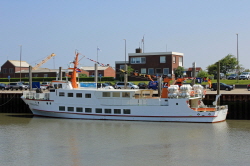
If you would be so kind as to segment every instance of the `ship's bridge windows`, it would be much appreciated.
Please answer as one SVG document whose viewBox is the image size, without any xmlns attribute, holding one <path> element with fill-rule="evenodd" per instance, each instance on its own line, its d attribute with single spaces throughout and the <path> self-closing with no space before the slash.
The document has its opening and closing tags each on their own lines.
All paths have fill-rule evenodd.
<svg viewBox="0 0 250 166">
<path fill-rule="evenodd" d="M 62 84 L 54 84 L 54 88 L 57 89 L 62 88 Z"/>
<path fill-rule="evenodd" d="M 123 114 L 131 114 L 131 113 L 130 109 L 123 109 Z"/>
<path fill-rule="evenodd" d="M 59 111 L 65 111 L 65 106 L 59 106 Z"/>
<path fill-rule="evenodd" d="M 102 108 L 96 108 L 95 111 L 97 113 L 102 113 Z"/>
<path fill-rule="evenodd" d="M 76 107 L 76 112 L 83 112 L 83 108 L 81 107 Z"/>
<path fill-rule="evenodd" d="M 78 98 L 82 98 L 82 93 L 76 93 L 76 97 Z"/>
<path fill-rule="evenodd" d="M 59 96 L 61 97 L 65 96 L 65 93 L 63 92 L 59 92 Z"/>
<path fill-rule="evenodd" d="M 103 92 L 102 95 L 102 97 L 110 97 L 110 92 Z"/>
<path fill-rule="evenodd" d="M 105 109 L 105 114 L 111 114 L 111 109 Z"/>
<path fill-rule="evenodd" d="M 120 97 L 120 92 L 113 92 L 112 95 L 112 97 Z"/>
<path fill-rule="evenodd" d="M 85 113 L 91 113 L 92 112 L 92 108 L 85 108 Z"/>
<path fill-rule="evenodd" d="M 62 84 L 58 84 L 58 88 L 62 88 Z"/>
<path fill-rule="evenodd" d="M 68 97 L 73 97 L 73 93 L 68 93 Z"/>
<path fill-rule="evenodd" d="M 91 94 L 85 94 L 85 98 L 91 98 Z"/>
<path fill-rule="evenodd" d="M 70 112 L 74 112 L 74 107 L 69 107 L 66 109 Z"/>
<path fill-rule="evenodd" d="M 114 109 L 114 114 L 121 114 L 121 109 Z"/>
<path fill-rule="evenodd" d="M 122 96 L 123 98 L 126 97 L 130 97 L 130 93 L 128 92 L 122 92 Z"/>
</svg>

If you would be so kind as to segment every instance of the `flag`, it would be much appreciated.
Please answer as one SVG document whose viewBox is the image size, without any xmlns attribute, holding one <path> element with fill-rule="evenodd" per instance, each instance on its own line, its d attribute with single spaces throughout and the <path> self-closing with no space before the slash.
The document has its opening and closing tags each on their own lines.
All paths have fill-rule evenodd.
<svg viewBox="0 0 250 166">
<path fill-rule="evenodd" d="M 75 70 L 76 72 L 80 72 L 82 71 L 78 68 L 76 68 Z"/>
<path fill-rule="evenodd" d="M 97 51 L 101 51 L 102 50 L 98 47 L 97 46 Z"/>
</svg>

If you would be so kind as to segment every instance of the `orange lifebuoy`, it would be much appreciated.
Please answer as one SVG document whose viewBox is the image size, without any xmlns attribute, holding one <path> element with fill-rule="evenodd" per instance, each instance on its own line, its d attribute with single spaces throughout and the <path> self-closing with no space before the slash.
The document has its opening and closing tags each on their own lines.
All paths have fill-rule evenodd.
<svg viewBox="0 0 250 166">
<path fill-rule="evenodd" d="M 191 91 L 190 94 L 192 97 L 194 95 L 194 91 Z"/>
<path fill-rule="evenodd" d="M 206 90 L 205 89 L 203 93 L 204 93 L 205 96 L 206 94 Z"/>
</svg>

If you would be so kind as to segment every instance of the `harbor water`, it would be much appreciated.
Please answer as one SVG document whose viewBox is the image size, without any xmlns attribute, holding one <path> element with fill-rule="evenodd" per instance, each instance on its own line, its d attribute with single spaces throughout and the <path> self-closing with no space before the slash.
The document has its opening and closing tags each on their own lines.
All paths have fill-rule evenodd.
<svg viewBox="0 0 250 166">
<path fill-rule="evenodd" d="M 250 120 L 229 120 L 219 123 L 184 123 L 162 122 L 144 122 L 122 121 L 81 120 L 71 119 L 60 119 L 54 118 L 34 117 L 30 114 L 0 113 L 0 165 L 7 166 L 47 166 L 51 165 L 56 166 L 146 166 L 185 166 L 189 165 L 196 166 L 204 166 L 219 165 L 223 166 L 248 165 L 250 161 L 250 146 L 249 142 L 250 136 Z"/>
</svg>

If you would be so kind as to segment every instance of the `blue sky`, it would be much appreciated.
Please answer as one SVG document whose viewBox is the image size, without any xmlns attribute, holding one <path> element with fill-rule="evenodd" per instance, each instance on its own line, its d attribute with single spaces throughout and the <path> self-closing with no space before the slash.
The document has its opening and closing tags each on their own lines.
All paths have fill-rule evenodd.
<svg viewBox="0 0 250 166">
<path fill-rule="evenodd" d="M 249 43 L 250 45 L 250 12 L 249 8 L 250 4 L 250 0 L 66 0 L 0 0 L 0 31 L 1 35 L 0 40 L 0 65 L 8 60 L 20 60 L 20 45 L 22 45 L 22 60 L 27 62 L 33 66 L 52 53 L 56 54 L 55 58 L 50 60 L 41 67 L 54 68 L 62 67 L 66 69 L 69 62 L 73 60 L 75 50 L 86 56 L 80 62 L 80 66 L 94 66 L 94 63 L 88 59 L 97 60 L 97 45 L 101 50 L 98 54 L 98 62 L 105 64 L 110 64 L 113 68 L 116 61 L 124 61 L 125 57 L 125 41 L 122 39 L 126 39 L 126 53 L 134 53 L 136 48 L 140 46 L 143 35 L 145 40 L 144 52 L 160 52 L 171 51 L 184 53 L 184 68 L 191 67 L 193 62 L 198 66 L 204 69 L 229 54 L 237 55 L 237 38 L 236 33 L 238 33 L 239 53 L 239 58 L 240 62 L 246 69 L 250 69 Z"/>
</svg>

